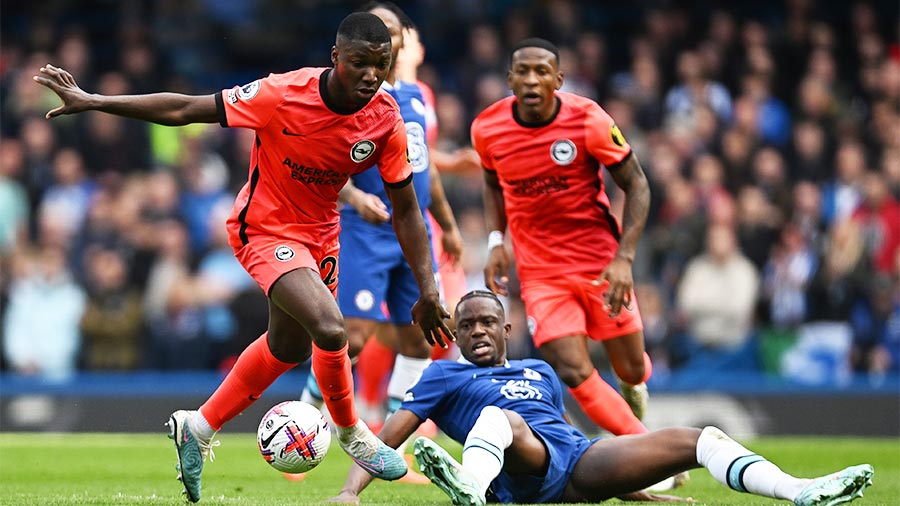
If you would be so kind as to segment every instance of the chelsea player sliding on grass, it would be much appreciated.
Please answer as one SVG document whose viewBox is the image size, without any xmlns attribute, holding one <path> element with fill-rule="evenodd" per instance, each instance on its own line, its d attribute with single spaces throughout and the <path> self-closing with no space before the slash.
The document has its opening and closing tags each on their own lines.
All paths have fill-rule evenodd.
<svg viewBox="0 0 900 506">
<path fill-rule="evenodd" d="M 667 477 L 693 468 L 706 467 L 716 480 L 736 491 L 791 501 L 797 506 L 834 506 L 861 497 L 864 488 L 872 483 L 873 467 L 865 463 L 829 475 L 813 479 L 796 478 L 715 428 L 670 428 L 643 434 L 607 439 L 589 439 L 566 421 L 561 385 L 552 368 L 541 359 L 507 360 L 506 345 L 510 330 L 502 304 L 492 292 L 474 291 L 464 296 L 456 308 L 457 341 L 462 357 L 457 361 L 436 360 L 424 372 L 420 380 L 407 392 L 401 408 L 387 420 L 379 436 L 392 447 L 402 443 L 426 418 L 431 418 L 448 436 L 463 445 L 462 463 L 458 463 L 444 450 L 428 438 L 418 437 L 413 448 L 422 471 L 458 505 L 484 505 L 486 501 L 508 503 L 596 502 L 615 497 L 625 500 L 659 501 L 686 500 L 679 497 L 649 493 L 643 489 Z M 359 503 L 359 495 L 372 478 L 354 465 L 340 494 L 331 502 Z"/>
</svg>

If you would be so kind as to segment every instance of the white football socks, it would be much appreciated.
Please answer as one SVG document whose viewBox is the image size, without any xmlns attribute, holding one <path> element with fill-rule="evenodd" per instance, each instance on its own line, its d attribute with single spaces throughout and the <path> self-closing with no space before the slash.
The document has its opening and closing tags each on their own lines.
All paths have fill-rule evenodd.
<svg viewBox="0 0 900 506">
<path fill-rule="evenodd" d="M 462 467 L 471 474 L 478 481 L 483 496 L 486 492 L 491 482 L 501 472 L 504 461 L 504 451 L 512 444 L 513 438 L 512 430 L 509 420 L 500 408 L 493 406 L 486 406 L 482 411 L 466 438 L 462 456 Z"/>
<path fill-rule="evenodd" d="M 406 392 L 417 382 L 423 372 L 433 361 L 429 358 L 424 359 L 414 358 L 397 354 L 393 370 L 389 382 L 387 390 L 388 398 L 388 411 L 386 419 L 399 409 Z M 396 450 L 401 456 L 404 455 L 409 439 L 407 439 L 398 446 Z"/>
<path fill-rule="evenodd" d="M 773 498 L 792 500 L 799 494 L 808 481 L 791 476 L 764 458 L 754 453 L 733 440 L 716 427 L 708 426 L 703 429 L 697 443 L 697 462 L 707 468 L 713 477 L 718 481 L 737 491 L 755 494 Z"/>
<path fill-rule="evenodd" d="M 198 441 L 209 442 L 216 433 L 217 431 L 211 426 L 207 420 L 198 409 L 188 420 L 188 425 L 193 435 Z"/>
<path fill-rule="evenodd" d="M 392 413 L 399 409 L 401 403 L 408 389 L 412 387 L 418 380 L 423 372 L 432 362 L 430 358 L 421 359 L 405 356 L 398 354 L 395 359 L 394 367 L 389 382 L 387 390 L 389 401 L 388 412 Z"/>
</svg>

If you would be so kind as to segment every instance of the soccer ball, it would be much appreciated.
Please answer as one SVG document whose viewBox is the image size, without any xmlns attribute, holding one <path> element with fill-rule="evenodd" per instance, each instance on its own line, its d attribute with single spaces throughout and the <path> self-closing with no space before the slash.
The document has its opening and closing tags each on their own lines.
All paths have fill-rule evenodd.
<svg viewBox="0 0 900 506">
<path fill-rule="evenodd" d="M 326 456 L 331 440 L 330 426 L 320 411 L 312 405 L 299 401 L 286 401 L 272 407 L 261 420 L 257 434 L 258 447 L 262 456 L 271 466 L 280 471 L 293 474 L 307 472 L 316 467 Z"/>
</svg>

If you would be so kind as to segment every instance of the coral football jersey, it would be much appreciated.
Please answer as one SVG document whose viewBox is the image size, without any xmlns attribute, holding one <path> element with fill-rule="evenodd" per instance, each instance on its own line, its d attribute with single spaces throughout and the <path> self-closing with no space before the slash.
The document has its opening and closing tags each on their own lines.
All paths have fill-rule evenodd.
<svg viewBox="0 0 900 506">
<path fill-rule="evenodd" d="M 548 123 L 537 125 L 524 124 L 514 113 L 515 96 L 501 100 L 488 107 L 474 121 L 471 128 L 472 141 L 485 169 L 496 173 L 502 189 L 510 234 L 520 277 L 523 281 L 556 277 L 562 274 L 600 272 L 612 259 L 618 249 L 619 224 L 610 211 L 601 171 L 601 164 L 612 170 L 632 151 L 610 116 L 594 101 L 571 93 L 557 92 L 558 110 Z"/>
<path fill-rule="evenodd" d="M 349 114 L 337 113 L 326 101 L 325 85 L 328 68 L 303 68 L 283 74 L 273 74 L 243 86 L 224 90 L 216 96 L 220 125 L 227 127 L 244 127 L 257 131 L 252 150 L 248 181 L 238 194 L 228 224 L 230 230 L 235 230 L 241 243 L 247 244 L 248 233 L 274 235 L 313 245 L 323 244 L 336 239 L 339 231 L 339 215 L 336 208 L 339 192 L 350 176 L 365 171 L 376 164 L 386 184 L 402 186 L 410 182 L 411 170 L 408 162 L 406 131 L 396 103 L 387 93 L 378 92 L 364 108 Z"/>
</svg>

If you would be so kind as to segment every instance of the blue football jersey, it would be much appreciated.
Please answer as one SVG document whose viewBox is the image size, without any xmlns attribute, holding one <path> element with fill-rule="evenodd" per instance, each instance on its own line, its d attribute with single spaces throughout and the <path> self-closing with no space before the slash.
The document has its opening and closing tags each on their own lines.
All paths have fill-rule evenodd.
<svg viewBox="0 0 900 506">
<path fill-rule="evenodd" d="M 431 204 L 430 187 L 430 161 L 426 135 L 426 108 L 420 88 L 414 83 L 396 81 L 393 87 L 386 82 L 382 86 L 397 102 L 404 122 L 407 134 L 409 159 L 412 170 L 413 182 L 419 206 L 423 213 Z M 382 178 L 376 165 L 368 170 L 350 177 L 354 185 L 362 191 L 379 196 L 391 213 L 391 205 L 386 193 Z M 341 212 L 342 225 L 348 223 L 362 222 L 363 220 L 352 206 L 344 205 Z M 388 222 L 379 226 L 393 236 L 392 224 Z"/>
<path fill-rule="evenodd" d="M 451 438 L 462 444 L 485 406 L 493 406 L 517 412 L 545 444 L 550 456 L 550 465 L 546 476 L 512 476 L 502 472 L 493 480 L 488 496 L 493 500 L 501 502 L 555 502 L 561 497 L 576 462 L 592 443 L 577 429 L 565 422 L 562 388 L 556 373 L 545 361 L 533 359 L 507 361 L 507 366 L 481 367 L 462 361 L 455 362 L 443 360 L 434 361 L 423 373 L 418 382 L 407 391 L 401 407 L 412 412 L 422 419 L 430 418 Z"/>
<path fill-rule="evenodd" d="M 557 376 L 547 362 L 533 359 L 509 361 L 507 366 L 489 367 L 479 367 L 466 362 L 436 361 L 425 370 L 417 383 L 406 392 L 402 407 L 411 411 L 423 419 L 431 418 L 438 426 L 454 440 L 463 443 L 483 408 L 490 405 L 515 411 L 535 430 L 545 427 L 559 429 L 568 434 L 584 435 L 563 420 L 564 407 L 561 387 Z"/>
</svg>

